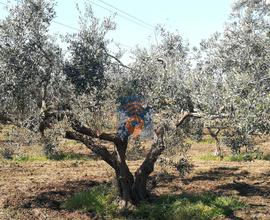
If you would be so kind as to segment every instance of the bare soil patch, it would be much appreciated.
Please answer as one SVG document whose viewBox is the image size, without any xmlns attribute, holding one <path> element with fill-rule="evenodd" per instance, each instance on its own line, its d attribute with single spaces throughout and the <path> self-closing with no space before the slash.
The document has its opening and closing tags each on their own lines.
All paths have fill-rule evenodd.
<svg viewBox="0 0 270 220">
<path fill-rule="evenodd" d="M 62 209 L 61 204 L 74 193 L 89 189 L 94 186 L 100 184 L 112 184 L 114 177 L 113 171 L 106 163 L 96 159 L 86 161 L 55 161 L 33 162 L 24 162 L 20 163 L 4 161 L 0 162 L 0 219 L 94 219 L 94 213 L 89 213 L 77 211 L 75 212 Z M 161 175 L 158 168 L 153 174 L 150 181 L 150 185 L 153 189 L 152 192 L 157 196 L 163 194 L 180 194 L 184 192 L 195 193 L 211 192 L 221 195 L 234 196 L 247 203 L 249 206 L 246 210 L 237 211 L 231 219 L 270 219 L 270 162 L 261 160 L 248 162 L 203 161 L 197 158 L 203 153 L 212 152 L 214 148 L 213 144 L 206 145 L 194 144 L 191 150 L 191 154 L 193 159 L 194 169 L 191 173 L 184 178 L 180 178 L 174 170 L 168 175 Z M 134 171 L 141 161 L 130 161 L 131 170 Z M 270 142 L 264 142 L 260 144 L 265 151 L 269 150 Z"/>
</svg>

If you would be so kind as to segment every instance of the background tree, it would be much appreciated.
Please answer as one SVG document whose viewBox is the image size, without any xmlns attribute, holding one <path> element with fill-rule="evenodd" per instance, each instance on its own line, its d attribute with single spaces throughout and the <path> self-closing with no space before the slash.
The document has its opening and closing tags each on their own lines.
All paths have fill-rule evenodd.
<svg viewBox="0 0 270 220">
<path fill-rule="evenodd" d="M 228 144 L 230 137 L 237 136 L 248 139 L 254 134 L 262 134 L 269 131 L 269 102 L 269 45 L 269 5 L 264 1 L 251 1 L 237 1 L 234 5 L 230 21 L 227 23 L 223 33 L 217 33 L 208 40 L 201 43 L 201 47 L 197 55 L 197 65 L 190 79 L 190 84 L 193 100 L 197 109 L 204 114 L 205 122 L 205 126 L 220 129 L 227 128 L 227 133 L 222 133 Z M 212 120 L 214 115 L 216 119 L 213 124 Z M 244 145 L 246 141 L 241 143 Z"/>
<path fill-rule="evenodd" d="M 63 84 L 64 78 L 62 72 L 62 60 L 61 49 L 53 43 L 53 39 L 48 33 L 48 27 L 55 15 L 54 8 L 54 4 L 48 1 L 34 0 L 26 0 L 15 6 L 8 8 L 9 14 L 5 19 L 1 21 L 0 28 L 0 35 L 1 41 L 0 45 L 1 55 L 0 61 L 1 75 L 1 111 L 10 117 L 11 120 L 35 131 L 42 129 L 40 125 L 46 116 L 46 112 L 50 106 L 60 106 L 62 101 L 59 97 L 65 88 Z"/>
<path fill-rule="evenodd" d="M 1 20 L 0 27 L 0 36 L 1 40 L 0 47 L 0 67 L 1 71 L 0 80 L 1 85 L 0 89 L 1 95 L 1 114 L 18 126 L 22 126 L 36 132 L 41 132 L 43 142 L 45 145 L 45 152 L 49 153 L 54 147 L 49 139 L 53 139 L 51 135 L 44 136 L 44 130 L 52 125 L 57 118 L 61 117 L 58 113 L 67 109 L 66 101 L 69 96 L 69 91 L 73 89 L 67 85 L 62 69 L 63 59 L 61 50 L 59 46 L 55 44 L 55 39 L 48 33 L 48 29 L 51 22 L 55 15 L 54 7 L 55 3 L 53 1 L 31 0 L 24 0 L 14 6 L 10 5 L 7 7 L 9 14 L 5 19 Z M 32 135 L 23 138 L 28 139 L 36 135 Z"/>
</svg>

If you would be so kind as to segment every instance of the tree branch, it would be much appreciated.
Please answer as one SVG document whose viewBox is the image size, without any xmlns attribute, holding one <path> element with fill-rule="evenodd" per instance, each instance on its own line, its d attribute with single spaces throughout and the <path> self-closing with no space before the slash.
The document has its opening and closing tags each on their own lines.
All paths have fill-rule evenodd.
<svg viewBox="0 0 270 220">
<path fill-rule="evenodd" d="M 90 137 L 94 138 L 98 138 L 98 136 L 97 132 L 96 132 L 82 124 L 81 122 L 75 119 L 73 119 L 71 123 L 71 127 L 76 131 L 84 135 L 90 136 Z"/>
<path fill-rule="evenodd" d="M 98 137 L 99 139 L 115 143 L 119 140 L 117 139 L 119 139 L 117 135 L 113 133 L 102 133 L 98 135 Z"/>
<path fill-rule="evenodd" d="M 199 114 L 194 112 L 194 113 L 189 112 L 185 112 L 181 119 L 180 120 L 176 125 L 176 127 L 182 126 L 180 125 L 183 124 L 186 119 L 190 117 L 202 118 L 200 117 L 203 117 Z"/>
<path fill-rule="evenodd" d="M 176 127 L 179 127 L 186 119 L 190 117 L 199 118 L 207 118 L 207 116 L 207 115 L 201 113 L 193 112 L 185 112 L 181 119 L 180 120 L 176 125 Z M 208 116 L 209 119 L 212 120 L 218 119 L 227 118 L 231 115 L 227 114 L 220 114 L 218 115 L 212 115 Z"/>
<path fill-rule="evenodd" d="M 210 135 L 215 138 L 216 138 L 221 130 L 221 128 L 216 128 L 218 129 L 214 132 L 210 127 L 207 127 L 208 130 Z"/>
<path fill-rule="evenodd" d="M 137 170 L 135 174 L 136 178 L 138 178 L 143 175 L 148 176 L 153 171 L 154 165 L 154 164 L 165 148 L 165 146 L 163 145 L 157 145 L 153 144 L 145 159 L 141 165 Z"/>
<path fill-rule="evenodd" d="M 93 138 L 97 138 L 101 140 L 103 140 L 115 143 L 118 141 L 118 136 L 116 134 L 112 133 L 101 133 L 100 135 L 98 131 L 95 131 L 84 125 L 79 121 L 74 119 L 73 119 L 71 123 L 72 128 L 76 131 L 82 134 L 89 136 Z"/>
<path fill-rule="evenodd" d="M 227 114 L 221 114 L 217 115 L 211 115 L 208 117 L 212 120 L 219 119 L 227 118 L 231 115 Z"/>
<path fill-rule="evenodd" d="M 101 145 L 96 145 L 91 138 L 85 136 L 76 132 L 68 131 L 66 133 L 66 138 L 74 140 L 76 140 L 83 143 L 88 148 L 93 151 L 93 152 L 99 156 L 113 168 L 115 169 L 116 167 L 116 160 L 113 155 L 107 149 L 107 148 Z"/>
<path fill-rule="evenodd" d="M 117 57 L 113 55 L 108 52 L 104 45 L 101 45 L 101 47 L 105 52 L 107 55 L 108 56 L 112 58 L 117 61 L 120 65 L 121 66 L 128 69 L 133 70 L 132 68 L 122 63 Z"/>
</svg>

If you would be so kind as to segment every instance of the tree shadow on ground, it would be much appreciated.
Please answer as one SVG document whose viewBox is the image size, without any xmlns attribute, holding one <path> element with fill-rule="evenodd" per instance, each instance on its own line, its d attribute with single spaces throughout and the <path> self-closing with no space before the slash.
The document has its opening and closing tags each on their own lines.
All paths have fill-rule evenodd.
<svg viewBox="0 0 270 220">
<path fill-rule="evenodd" d="M 224 184 L 217 187 L 219 189 L 226 190 L 236 190 L 240 196 L 246 196 L 244 197 L 255 196 L 260 196 L 266 198 L 270 198 L 270 189 L 269 185 L 262 185 L 259 183 L 254 183 L 250 184 L 246 182 L 242 182 L 233 181 L 233 183 Z"/>
<path fill-rule="evenodd" d="M 262 178 L 269 178 L 270 176 L 270 170 L 266 172 L 261 175 Z"/>
<path fill-rule="evenodd" d="M 209 171 L 201 172 L 198 174 L 191 177 L 192 178 L 187 178 L 183 179 L 183 182 L 186 184 L 196 181 L 215 181 L 228 178 L 231 177 L 246 177 L 250 174 L 249 173 L 248 171 L 240 171 L 239 173 L 239 167 L 218 167 Z"/>
<path fill-rule="evenodd" d="M 180 177 L 166 172 L 161 172 L 150 176 L 148 182 L 154 187 L 158 185 L 161 186 L 165 184 L 167 184 Z"/>
<path fill-rule="evenodd" d="M 48 187 L 43 190 L 44 191 L 33 196 L 31 196 L 23 200 L 19 207 L 22 208 L 32 209 L 35 208 L 46 208 L 50 209 L 57 210 L 61 209 L 61 204 L 69 197 L 79 192 L 88 190 L 95 186 L 102 184 L 109 184 L 105 182 L 99 182 L 88 180 L 81 180 L 79 181 L 70 181 L 66 182 L 62 185 L 57 187 Z"/>
<path fill-rule="evenodd" d="M 88 180 L 82 180 L 78 181 L 67 181 L 60 185 L 45 186 L 35 194 L 25 198 L 18 202 L 16 208 L 28 210 L 30 214 L 34 209 L 45 209 L 50 212 L 54 212 L 61 213 L 60 215 L 66 216 L 74 214 L 79 219 L 82 215 L 87 216 L 91 219 L 92 217 L 96 215 L 95 212 L 86 212 L 88 211 L 77 212 L 80 210 L 68 210 L 63 208 L 62 205 L 68 198 L 79 192 L 86 191 L 98 185 L 105 185 L 110 186 L 113 184 L 109 182 L 100 182 Z M 202 194 L 184 193 L 173 195 L 168 194 L 161 196 L 157 196 L 153 195 L 150 205 L 151 208 L 153 203 L 153 208 L 159 209 L 164 206 L 173 207 L 173 204 L 179 202 L 185 204 L 189 207 L 189 203 L 194 205 L 195 208 L 198 208 L 196 204 L 203 204 L 207 206 L 214 204 L 217 200 L 219 196 L 210 192 L 206 192 Z M 241 219 L 234 216 L 234 212 L 232 208 L 226 205 L 222 205 L 216 202 L 215 207 L 220 208 L 223 210 L 225 216 L 234 219 Z M 165 178 L 161 181 L 164 183 L 169 182 L 175 180 L 178 176 L 168 175 L 162 175 L 158 178 Z M 152 177 L 156 179 L 156 176 Z"/>
</svg>

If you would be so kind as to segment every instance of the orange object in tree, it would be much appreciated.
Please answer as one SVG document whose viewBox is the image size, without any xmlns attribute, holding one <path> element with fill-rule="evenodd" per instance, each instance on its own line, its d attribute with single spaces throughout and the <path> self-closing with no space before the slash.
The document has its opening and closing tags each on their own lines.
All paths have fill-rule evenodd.
<svg viewBox="0 0 270 220">
<path fill-rule="evenodd" d="M 130 135 L 132 135 L 134 138 L 139 136 L 142 131 L 144 127 L 144 120 L 140 117 L 136 115 L 135 115 L 131 117 L 126 121 L 125 127 L 127 128 L 127 129 Z"/>
</svg>

